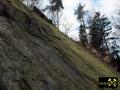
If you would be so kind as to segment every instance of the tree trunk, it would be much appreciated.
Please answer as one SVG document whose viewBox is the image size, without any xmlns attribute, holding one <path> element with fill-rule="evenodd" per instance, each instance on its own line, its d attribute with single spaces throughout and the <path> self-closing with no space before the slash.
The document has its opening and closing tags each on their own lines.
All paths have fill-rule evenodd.
<svg viewBox="0 0 120 90">
<path fill-rule="evenodd" d="M 57 22 L 56 23 L 59 30 L 59 11 L 57 9 L 57 21 L 56 19 Z"/>
</svg>

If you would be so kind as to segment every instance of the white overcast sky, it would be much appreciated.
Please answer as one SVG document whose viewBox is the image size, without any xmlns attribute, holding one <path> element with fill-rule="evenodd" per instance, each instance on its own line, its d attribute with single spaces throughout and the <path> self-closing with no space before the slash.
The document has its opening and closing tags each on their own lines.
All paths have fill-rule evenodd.
<svg viewBox="0 0 120 90">
<path fill-rule="evenodd" d="M 116 8 L 117 1 L 120 1 L 120 0 L 63 0 L 64 9 L 63 13 L 65 17 L 66 17 L 68 22 L 73 23 L 73 27 L 71 33 L 70 31 L 69 36 L 76 40 L 78 40 L 78 29 L 77 29 L 79 25 L 76 19 L 76 16 L 74 16 L 74 11 L 77 7 L 79 3 L 85 4 L 86 6 L 85 5 L 85 10 L 94 11 L 101 11 L 102 13 L 103 14 L 104 14 L 109 17 L 113 17 L 111 16 L 115 13 L 114 11 Z"/>
</svg>

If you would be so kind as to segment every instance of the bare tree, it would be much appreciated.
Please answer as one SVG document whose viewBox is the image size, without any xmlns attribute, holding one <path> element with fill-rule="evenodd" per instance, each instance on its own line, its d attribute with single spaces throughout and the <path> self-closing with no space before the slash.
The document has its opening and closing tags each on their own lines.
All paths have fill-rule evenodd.
<svg viewBox="0 0 120 90">
<path fill-rule="evenodd" d="M 64 30 L 65 35 L 69 35 L 67 34 L 72 30 L 73 24 L 74 23 L 69 22 L 66 17 L 62 17 L 64 18 L 61 18 L 60 25 L 60 29 Z"/>
</svg>

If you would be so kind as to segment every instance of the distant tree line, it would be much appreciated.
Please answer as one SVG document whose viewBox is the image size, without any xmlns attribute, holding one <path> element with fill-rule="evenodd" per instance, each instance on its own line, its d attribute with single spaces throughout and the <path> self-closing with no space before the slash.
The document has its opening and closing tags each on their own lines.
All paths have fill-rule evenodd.
<svg viewBox="0 0 120 90">
<path fill-rule="evenodd" d="M 89 18 L 88 23 L 86 20 L 85 16 L 88 12 L 87 13 L 84 9 L 85 5 L 79 4 L 77 9 L 76 9 L 74 14 L 77 15 L 77 20 L 78 20 L 80 24 L 79 29 L 79 43 L 83 45 L 84 47 L 89 49 L 89 50 L 95 54 L 100 58 L 106 62 L 110 64 L 115 67 L 116 67 L 117 70 L 120 71 L 120 46 L 119 48 L 120 43 L 117 43 L 117 42 L 120 38 L 119 38 L 115 36 L 111 35 L 112 31 L 112 28 L 110 20 L 105 15 L 101 15 L 101 12 L 95 12 L 95 14 Z M 116 22 L 115 25 L 116 28 L 120 30 L 120 22 Z M 88 30 L 88 32 L 85 31 Z M 118 14 L 119 15 L 120 17 L 120 14 Z"/>
</svg>

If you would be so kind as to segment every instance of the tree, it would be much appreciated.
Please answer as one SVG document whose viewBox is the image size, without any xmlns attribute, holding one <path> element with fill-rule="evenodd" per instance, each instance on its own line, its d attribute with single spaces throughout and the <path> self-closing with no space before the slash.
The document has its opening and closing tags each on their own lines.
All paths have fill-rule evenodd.
<svg viewBox="0 0 120 90">
<path fill-rule="evenodd" d="M 117 40 L 113 40 L 112 42 L 111 49 L 111 54 L 113 57 L 114 58 L 118 60 L 120 60 L 120 55 L 119 57 L 120 49 L 119 51 L 120 46 L 116 43 L 118 43 Z"/>
<path fill-rule="evenodd" d="M 87 37 L 86 30 L 86 26 L 85 22 L 84 17 L 86 13 L 86 11 L 84 11 L 84 9 L 85 5 L 78 4 L 80 5 L 78 6 L 77 11 L 76 9 L 74 14 L 77 15 L 77 18 L 80 23 L 79 30 L 79 37 L 80 43 L 82 43 L 85 47 L 87 43 Z"/>
<path fill-rule="evenodd" d="M 73 23 L 72 23 L 69 21 L 68 21 L 66 17 L 62 17 L 60 21 L 60 29 L 63 30 L 64 30 L 65 35 L 68 35 L 69 32 L 72 31 Z"/>
<path fill-rule="evenodd" d="M 56 25 L 59 29 L 59 21 L 61 14 L 61 10 L 64 9 L 62 2 L 62 0 L 49 0 L 50 2 L 50 6 L 46 6 L 50 9 L 49 10 L 52 14 L 52 20 L 55 25 L 56 23 Z"/>
<path fill-rule="evenodd" d="M 116 38 L 113 40 L 112 39 L 110 50 L 111 48 L 111 56 L 112 60 L 111 58 L 111 64 L 116 67 L 117 65 L 117 69 L 120 73 L 120 42 L 119 44 L 120 38 L 120 8 L 119 4 L 120 4 L 119 0 L 117 0 L 115 4 L 116 6 L 115 14 L 113 18 L 113 24 L 115 28 L 114 34 L 112 35 Z"/>
<path fill-rule="evenodd" d="M 77 11 L 76 9 L 74 14 L 78 16 L 77 17 L 78 21 L 82 24 L 84 24 L 84 14 L 87 12 L 85 11 L 84 10 L 85 5 L 81 5 L 81 3 L 80 3 L 77 9 Z"/>
<path fill-rule="evenodd" d="M 118 41 L 119 40 L 115 39 L 110 43 L 112 44 L 110 48 L 111 48 L 111 65 L 114 67 L 118 67 L 115 69 L 118 69 L 116 70 L 120 72 L 120 48 L 119 50 L 120 46 L 118 45 Z"/>
<path fill-rule="evenodd" d="M 86 32 L 85 25 L 83 25 L 81 24 L 79 28 L 79 35 L 80 41 L 82 44 L 82 45 L 86 47 L 87 43 L 88 43 L 87 36 Z"/>
<path fill-rule="evenodd" d="M 113 24 L 115 28 L 117 31 L 116 35 L 118 35 L 119 37 L 120 33 L 120 5 L 119 7 L 120 1 L 118 0 L 116 0 L 115 4 L 116 6 L 115 14 L 113 18 L 113 22 L 114 20 Z"/>
<path fill-rule="evenodd" d="M 111 38 L 108 37 L 111 32 L 112 27 L 111 27 L 110 23 L 111 25 L 111 23 L 105 15 L 101 16 L 100 13 L 101 12 L 96 12 L 94 17 L 93 18 L 91 22 L 90 29 L 90 37 L 91 35 L 90 39 L 90 43 L 91 47 L 95 48 L 97 50 L 102 54 L 104 54 L 104 51 L 107 51 L 105 50 L 109 51 L 109 48 L 108 43 Z"/>
</svg>

